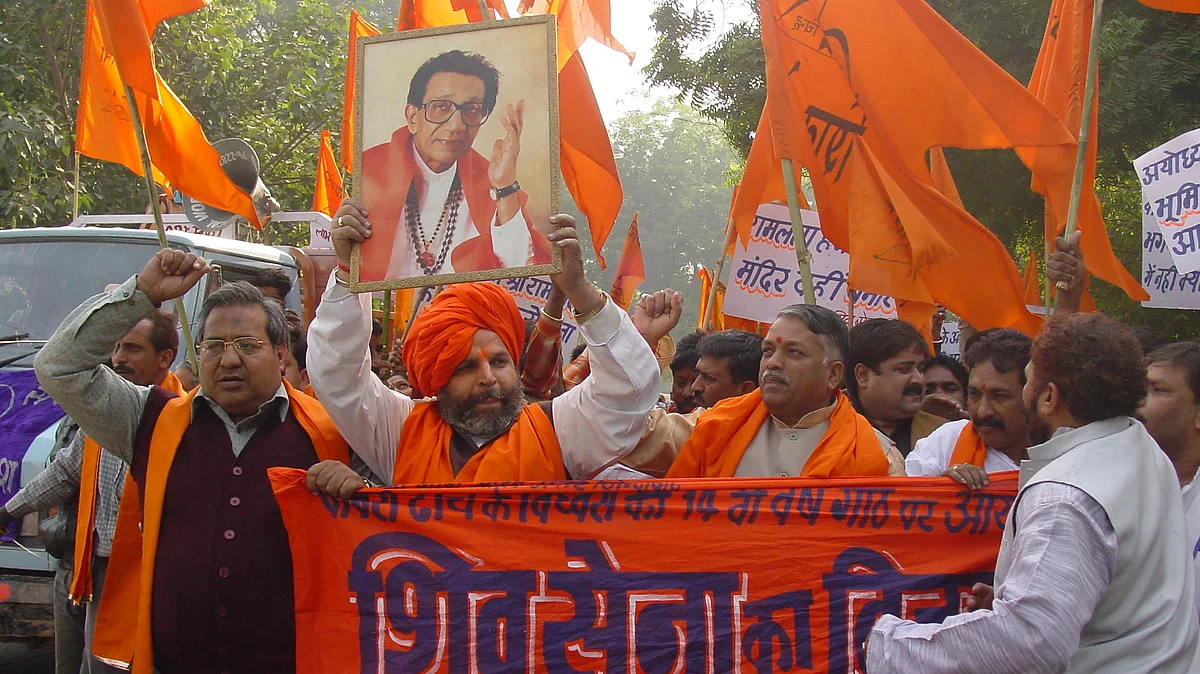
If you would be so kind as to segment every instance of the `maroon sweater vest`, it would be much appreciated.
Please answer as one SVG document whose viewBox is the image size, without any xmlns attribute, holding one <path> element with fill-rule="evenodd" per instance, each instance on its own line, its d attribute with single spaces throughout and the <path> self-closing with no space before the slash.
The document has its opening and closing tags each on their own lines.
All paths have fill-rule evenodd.
<svg viewBox="0 0 1200 674">
<path fill-rule="evenodd" d="M 295 636 L 293 574 L 288 537 L 266 473 L 269 467 L 309 468 L 318 461 L 312 442 L 291 412 L 281 424 L 277 410 L 268 415 L 239 456 L 235 457 L 226 427 L 206 403 L 199 401 L 173 461 L 166 487 L 154 579 L 151 617 L 155 665 L 162 674 L 191 673 L 269 674 L 295 671 Z M 143 498 L 148 452 L 154 425 L 171 393 L 155 386 L 151 392 L 135 441 L 135 454 L 131 472 Z"/>
</svg>

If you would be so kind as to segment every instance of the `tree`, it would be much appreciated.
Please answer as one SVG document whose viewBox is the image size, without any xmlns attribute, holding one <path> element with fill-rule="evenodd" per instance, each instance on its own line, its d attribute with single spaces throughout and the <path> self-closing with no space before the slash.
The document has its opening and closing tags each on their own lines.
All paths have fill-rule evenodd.
<svg viewBox="0 0 1200 674">
<path fill-rule="evenodd" d="M 1103 29 L 1100 36 L 1101 74 L 1100 140 L 1097 185 L 1115 251 L 1128 268 L 1137 272 L 1141 266 L 1140 187 L 1133 174 L 1131 160 L 1157 145 L 1200 124 L 1200 17 L 1164 12 L 1128 0 L 1106 3 Z M 738 23 L 699 56 L 688 56 L 690 43 L 712 38 L 712 16 L 698 9 L 684 9 L 678 0 L 660 0 L 652 16 L 659 36 L 647 71 L 650 82 L 676 88 L 703 115 L 721 123 L 733 146 L 745 156 L 762 104 L 762 54 L 757 13 L 750 21 Z M 972 152 L 951 150 L 946 153 L 968 210 L 1000 237 L 1020 260 L 1032 249 L 1042 250 L 1043 200 L 1029 189 L 1029 173 L 1011 151 Z M 1019 81 L 1028 81 L 1041 41 L 1049 7 L 1048 0 L 930 0 L 930 5 Z M 1200 330 L 1200 318 L 1185 312 L 1141 308 L 1113 287 L 1095 279 L 1092 291 L 1101 309 L 1130 324 L 1148 324 L 1166 337 L 1190 337 Z M 736 55 L 746 59 L 729 76 L 728 65 Z"/>
</svg>

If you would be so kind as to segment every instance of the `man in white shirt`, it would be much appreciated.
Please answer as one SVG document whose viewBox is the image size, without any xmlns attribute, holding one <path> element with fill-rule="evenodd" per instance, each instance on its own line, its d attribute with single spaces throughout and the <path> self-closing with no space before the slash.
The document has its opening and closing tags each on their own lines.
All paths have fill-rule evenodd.
<svg viewBox="0 0 1200 674">
<path fill-rule="evenodd" d="M 544 233 L 534 228 L 524 212 L 525 196 L 516 178 L 525 101 L 509 106 L 498 115 L 506 134 L 493 145 L 489 160 L 472 147 L 482 125 L 496 112 L 500 74 L 490 62 L 478 54 L 453 50 L 431 58 L 418 68 L 410 83 L 404 114 L 406 123 L 387 142 L 363 150 L 361 202 L 366 206 L 355 213 L 365 218 L 369 208 L 377 237 L 362 249 L 360 279 L 366 281 L 467 272 L 550 262 L 550 249 Z"/>
<path fill-rule="evenodd" d="M 1052 317 L 1032 346 L 1023 395 L 1032 445 L 1021 468 L 1020 491 L 1010 511 L 997 560 L 994 588 L 978 583 L 967 602 L 970 612 L 948 618 L 941 624 L 920 624 L 885 614 L 877 620 L 866 643 L 865 670 L 873 674 L 920 672 L 927 674 L 971 672 L 987 674 L 1073 674 L 1184 673 L 1200 671 L 1199 627 L 1194 605 L 1194 582 L 1175 470 L 1140 423 L 1131 419 L 1145 393 L 1146 375 L 1140 344 L 1129 330 L 1102 314 L 1070 314 Z"/>
<path fill-rule="evenodd" d="M 948 422 L 917 443 L 906 459 L 906 471 L 909 476 L 947 476 L 973 489 L 980 489 L 988 484 L 988 473 L 1017 470 L 1029 444 L 1021 392 L 1026 383 L 1025 372 L 1032 340 L 1021 332 L 1012 329 L 996 328 L 983 331 L 972 338 L 963 356 L 963 361 L 968 369 L 967 404 L 970 420 Z"/>
<path fill-rule="evenodd" d="M 635 447 L 658 396 L 659 370 L 652 351 L 624 312 L 586 280 L 574 219 L 566 215 L 552 216 L 550 241 L 563 251 L 563 272 L 552 277 L 576 309 L 576 318 L 591 355 L 591 375 L 583 383 L 548 403 L 526 406 L 515 364 L 524 340 L 524 323 L 510 295 L 494 284 L 457 284 L 442 292 L 414 321 L 403 350 L 408 374 L 416 388 L 437 401 L 419 403 L 387 387 L 369 372 L 370 296 L 349 294 L 341 267 L 328 286 L 309 332 L 308 368 L 313 388 L 352 448 L 376 474 L 392 483 L 591 478 Z M 310 473 L 310 488 L 346 497 L 363 484 L 352 473 L 326 462 Z M 349 216 L 333 229 L 333 242 L 341 264 L 349 262 L 351 243 L 371 236 L 370 224 Z M 682 298 L 678 295 L 651 320 L 665 324 L 678 316 Z"/>
<path fill-rule="evenodd" d="M 1184 341 L 1159 348 L 1149 354 L 1147 373 L 1147 396 L 1136 414 L 1174 466 L 1182 492 L 1187 532 L 1187 550 L 1193 561 L 1197 579 L 1197 603 L 1200 608 L 1200 497 L 1200 483 L 1195 479 L 1200 468 L 1200 342 Z"/>
</svg>

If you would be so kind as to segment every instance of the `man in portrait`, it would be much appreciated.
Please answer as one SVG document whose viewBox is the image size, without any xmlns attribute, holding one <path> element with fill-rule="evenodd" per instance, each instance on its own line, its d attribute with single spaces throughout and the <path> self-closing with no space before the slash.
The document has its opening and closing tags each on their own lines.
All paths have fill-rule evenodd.
<svg viewBox="0 0 1200 674">
<path fill-rule="evenodd" d="M 439 54 L 422 64 L 411 79 L 405 112 L 405 125 L 395 131 L 388 142 L 362 151 L 363 202 L 376 229 L 374 239 L 362 249 L 361 281 L 370 281 L 525 266 L 550 262 L 550 248 L 544 234 L 533 227 L 525 210 L 526 197 L 516 177 L 523 122 L 524 100 L 509 105 L 497 115 L 506 133 L 494 143 L 488 159 L 472 147 L 481 127 L 491 119 L 497 104 L 500 74 L 488 60 L 476 53 L 453 50 Z"/>
</svg>

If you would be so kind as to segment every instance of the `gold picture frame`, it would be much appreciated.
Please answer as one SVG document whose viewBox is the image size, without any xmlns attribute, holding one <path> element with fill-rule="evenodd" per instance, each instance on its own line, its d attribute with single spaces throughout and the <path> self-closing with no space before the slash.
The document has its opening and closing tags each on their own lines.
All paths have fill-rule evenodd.
<svg viewBox="0 0 1200 674">
<path fill-rule="evenodd" d="M 541 15 L 407 31 L 358 39 L 355 81 L 354 194 L 368 211 L 373 237 L 353 247 L 349 287 L 353 293 L 558 274 L 562 267 L 562 251 L 543 238 L 549 233 L 548 217 L 560 211 L 561 188 L 556 29 L 554 15 Z M 405 201 L 416 198 L 408 193 L 416 171 L 429 170 L 419 155 L 414 134 L 405 136 L 409 118 L 396 115 L 386 103 L 408 91 L 413 73 L 429 58 L 454 50 L 482 55 L 500 74 L 495 108 L 477 128 L 461 158 L 469 164 L 465 177 L 457 162 L 455 183 L 462 195 L 456 204 L 471 204 L 469 194 L 479 194 L 478 160 L 491 152 L 489 140 L 477 143 L 483 129 L 504 113 L 505 105 L 519 99 L 525 103 L 516 164 L 518 213 L 525 223 L 529 236 L 528 264 L 388 278 L 392 270 L 407 263 L 397 263 L 397 255 L 413 255 L 414 268 L 423 271 L 432 249 L 425 239 L 403 231 L 400 215 L 407 206 L 395 207 L 397 191 L 385 188 L 398 173 L 388 170 L 397 157 L 414 165 L 400 180 L 408 180 Z M 521 65 L 515 70 L 520 87 L 506 93 L 503 63 Z M 463 245 L 462 241 L 450 248 L 450 229 L 442 233 L 443 243 L 439 268 L 453 259 L 449 253 Z M 538 52 L 545 60 L 544 95 L 540 68 L 529 69 L 528 53 Z M 475 225 L 480 234 L 466 241 L 484 240 L 493 259 L 501 260 L 492 244 L 490 223 L 486 234 Z M 386 194 L 391 197 L 386 208 L 372 208 L 372 202 L 382 203 Z M 494 200 L 489 223 L 498 217 L 499 205 Z M 384 143 L 379 142 L 389 124 L 394 128 Z M 373 153 L 364 174 L 364 151 Z M 504 124 L 497 119 L 488 137 Z M 451 122 L 458 111 L 457 104 L 446 123 Z M 450 208 L 448 200 L 441 217 L 445 218 Z M 408 146 L 400 145 L 398 138 L 408 138 Z M 390 87 L 382 90 L 381 83 L 390 79 Z M 373 241 L 384 248 L 370 250 Z M 494 44 L 508 40 L 501 50 Z M 389 64 L 398 74 L 390 76 Z M 527 187 L 522 176 L 533 181 Z M 545 140 L 538 137 L 544 128 Z"/>
</svg>

